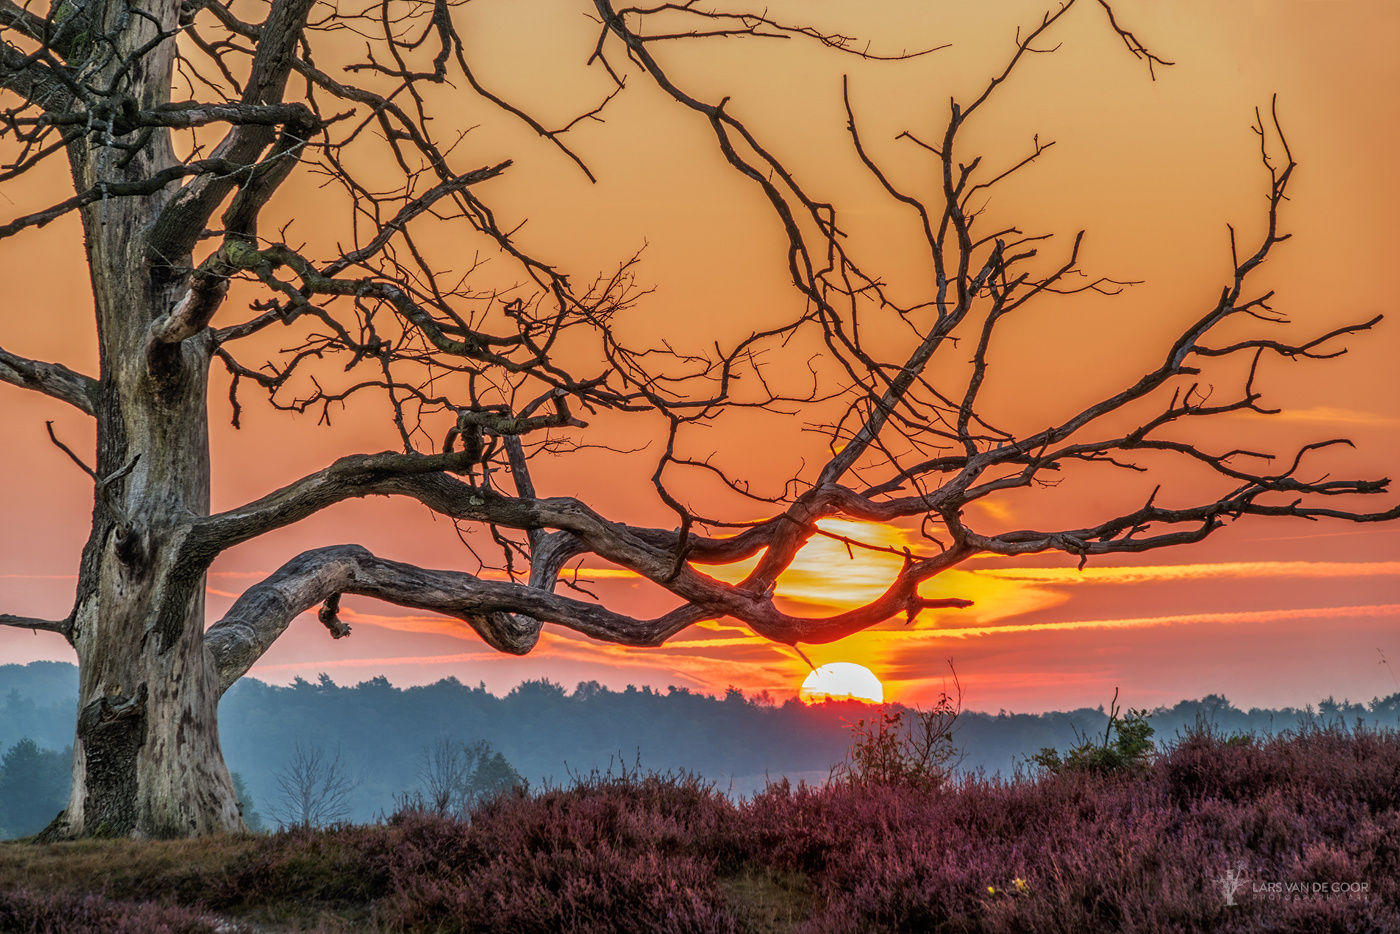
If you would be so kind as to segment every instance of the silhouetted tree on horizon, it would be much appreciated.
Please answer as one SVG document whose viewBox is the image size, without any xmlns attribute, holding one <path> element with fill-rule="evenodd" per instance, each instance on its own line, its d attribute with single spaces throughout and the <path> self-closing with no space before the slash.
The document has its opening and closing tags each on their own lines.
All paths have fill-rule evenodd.
<svg viewBox="0 0 1400 934">
<path fill-rule="evenodd" d="M 349 798 L 356 784 L 338 749 L 332 753 L 316 745 L 298 743 L 292 758 L 276 773 L 277 793 L 269 805 L 269 815 L 283 827 L 322 827 L 345 821 L 349 813 Z"/>
<path fill-rule="evenodd" d="M 1256 123 L 1269 190 L 1261 234 L 1247 246 L 1231 235 L 1231 264 L 1214 303 L 1182 312 L 1186 325 L 1144 373 L 1030 432 L 1006 432 L 980 409 L 992 337 L 1020 307 L 1049 295 L 1116 292 L 1124 283 L 1080 272 L 1081 231 L 1057 258 L 1043 257 L 1049 235 L 983 217 L 984 196 L 1047 152 L 1045 141 L 1003 163 L 966 153 L 963 132 L 1076 6 L 1102 17 L 1108 36 L 1152 69 L 1167 65 L 1122 24 L 1106 0 L 1069 0 L 1017 34 L 1012 55 L 975 96 L 952 102 L 943 126 L 899 138 L 928 157 L 938 186 L 929 197 L 906 192 L 872 153 L 847 96 L 848 141 L 878 187 L 919 219 L 931 288 L 905 305 L 886 291 L 881 273 L 856 259 L 838 211 L 775 155 L 774 131 L 746 123 L 719 93 L 691 87 L 668 68 L 665 49 L 715 40 L 782 38 L 821 43 L 839 54 L 878 59 L 861 41 L 755 12 L 722 12 L 690 3 L 621 8 L 606 0 L 580 5 L 597 20 L 597 43 L 586 63 L 610 77 L 615 89 L 561 129 L 552 129 L 479 81 L 453 18 L 460 0 L 375 0 L 362 9 L 296 0 L 63 0 L 42 13 L 0 0 L 0 180 L 16 179 L 51 157 L 67 159 L 73 184 L 45 208 L 0 222 L 0 239 L 76 214 L 82 223 L 100 359 L 96 377 L 0 349 L 0 379 L 63 400 L 93 418 L 97 459 L 88 465 L 50 429 L 51 439 L 91 477 L 95 504 L 72 611 L 59 620 L 1 616 L 0 624 L 58 632 L 72 644 L 81 669 L 71 797 L 50 835 L 188 836 L 242 828 L 236 793 L 218 742 L 217 702 L 301 613 L 314 608 L 333 638 L 350 634 L 338 611 L 345 593 L 462 619 L 498 651 L 528 654 L 546 622 L 625 646 L 656 646 L 697 622 L 730 617 L 775 643 L 830 642 L 893 617 L 968 605 L 966 598 L 926 596 L 920 584 L 976 556 L 1059 551 L 1086 558 L 1197 542 L 1244 516 L 1392 520 L 1400 508 L 1361 513 L 1333 498 L 1384 492 L 1385 479 L 1308 478 L 1322 440 L 1274 460 L 1259 451 L 1210 451 L 1166 430 L 1225 413 L 1264 412 L 1255 380 L 1260 359 L 1337 356 L 1339 339 L 1371 328 L 1379 318 L 1308 337 L 1217 337 L 1221 324 L 1249 323 L 1266 336 L 1283 320 L 1250 278 L 1285 238 L 1278 221 L 1295 165 L 1275 117 Z M 511 116 L 560 151 L 562 167 L 595 177 L 566 132 L 601 115 L 628 77 L 643 79 L 709 129 L 718 152 L 781 228 L 797 309 L 787 321 L 692 354 L 629 336 L 625 313 L 644 298 L 633 257 L 593 280 L 571 277 L 560 258 L 539 255 L 487 200 L 493 180 L 515 170 L 500 142 L 454 137 L 438 103 L 449 81 Z M 214 363 L 229 371 L 234 425 L 250 385 L 280 409 L 326 415 L 332 405 L 366 394 L 387 403 L 402 450 L 351 454 L 246 504 L 211 514 L 207 387 Z M 495 542 L 506 577 L 411 566 L 344 543 L 308 550 L 249 588 L 206 630 L 205 572 L 222 552 L 352 499 L 376 494 L 411 499 Z M 881 596 L 828 617 L 787 612 L 773 596 L 780 577 L 814 535 L 875 549 L 817 526 L 835 517 L 921 526 L 921 550 L 892 550 L 902 565 Z M 964 512 L 970 505 L 1071 470 L 1141 470 L 1188 462 L 1214 476 L 1211 493 L 1165 488 L 1134 508 L 1046 529 L 978 530 Z M 658 436 L 652 494 L 676 516 L 666 528 L 601 513 L 579 490 L 548 496 L 536 489 L 529 465 L 609 442 L 583 420 L 597 413 Z M 745 408 L 818 417 L 832 452 L 767 497 L 693 451 L 695 435 L 722 413 Z M 674 608 L 652 619 L 558 591 L 566 563 L 588 557 L 627 569 L 671 596 Z M 264 223 L 270 204 L 324 184 L 346 214 L 332 231 Z M 766 362 L 796 352 L 810 334 L 834 377 L 791 391 Z M 702 475 L 745 499 L 749 513 L 722 517 L 682 500 L 677 476 Z M 1211 395 L 1208 367 L 1219 358 L 1251 360 L 1237 396 Z M 451 235 L 455 256 L 481 248 L 510 272 L 445 266 L 431 244 Z M 287 350 L 261 366 L 246 362 L 250 338 L 278 332 Z M 701 567 L 758 559 L 743 581 L 727 584 Z"/>
</svg>

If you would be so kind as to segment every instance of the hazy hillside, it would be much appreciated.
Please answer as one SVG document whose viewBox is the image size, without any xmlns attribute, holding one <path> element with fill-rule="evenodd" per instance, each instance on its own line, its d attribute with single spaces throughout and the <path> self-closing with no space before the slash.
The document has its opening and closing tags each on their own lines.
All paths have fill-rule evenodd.
<svg viewBox="0 0 1400 934">
<path fill-rule="evenodd" d="M 618 757 L 657 770 L 685 769 L 696 772 L 735 796 L 760 790 L 768 777 L 819 779 L 844 755 L 849 721 L 865 712 L 863 704 L 831 704 L 811 708 L 792 700 L 778 705 L 732 691 L 718 698 L 673 688 L 663 693 L 646 688 L 613 691 L 589 682 L 570 690 L 546 681 L 524 683 L 503 697 L 450 680 L 400 690 L 381 677 L 353 686 L 340 686 L 324 675 L 317 684 L 301 680 L 285 688 L 246 678 L 230 690 L 220 705 L 220 730 L 230 768 L 241 774 L 256 806 L 264 809 L 276 791 L 275 775 L 301 744 L 339 752 L 357 786 L 351 801 L 351 818 L 362 822 L 390 810 L 394 795 L 414 786 L 423 749 L 441 738 L 489 741 L 534 785 L 567 783 L 570 774 L 605 768 Z M 965 712 L 958 733 L 963 769 L 1008 773 L 1041 747 L 1069 745 L 1077 731 L 1101 731 L 1106 721 L 1102 710 L 1086 709 L 1037 715 Z M 44 661 L 24 666 L 0 666 L 0 753 L 25 736 L 58 751 L 71 744 L 77 677 L 75 666 Z M 1201 717 L 1227 732 L 1277 732 L 1307 721 L 1341 719 L 1390 726 L 1400 725 L 1399 694 L 1364 705 L 1324 702 L 1313 709 L 1239 710 L 1217 695 L 1156 710 L 1150 718 L 1160 738 L 1169 738 Z"/>
</svg>

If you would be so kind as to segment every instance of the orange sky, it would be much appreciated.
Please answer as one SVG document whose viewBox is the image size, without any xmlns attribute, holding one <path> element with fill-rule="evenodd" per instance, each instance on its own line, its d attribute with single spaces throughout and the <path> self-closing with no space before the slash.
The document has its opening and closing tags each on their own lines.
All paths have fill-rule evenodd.
<svg viewBox="0 0 1400 934">
<path fill-rule="evenodd" d="M 1225 221 L 1256 237 L 1264 192 L 1250 118 L 1275 90 L 1300 170 L 1283 220 L 1295 239 L 1280 247 L 1265 277 L 1281 309 L 1311 333 L 1384 311 L 1392 318 L 1335 363 L 1273 363 L 1263 371 L 1266 403 L 1292 407 L 1276 420 L 1234 419 L 1205 438 L 1272 437 L 1279 447 L 1342 433 L 1357 439 L 1358 453 L 1337 457 L 1338 471 L 1383 475 L 1400 460 L 1400 319 L 1394 307 L 1400 67 L 1392 51 L 1400 7 L 1383 1 L 1126 2 L 1121 15 L 1175 66 L 1151 83 L 1087 7 L 1063 25 L 1064 49 L 1030 64 L 974 136 L 994 162 L 1019 155 L 1035 131 L 1058 142 L 1043 165 L 1003 191 L 990 209 L 1065 234 L 1086 226 L 1090 269 L 1148 283 L 1119 298 L 1053 302 L 1006 331 L 986 394 L 993 413 L 1014 425 L 1032 425 L 1115 384 L 1156 355 L 1165 337 L 1214 298 L 1228 260 Z M 899 621 L 808 653 L 814 663 L 855 661 L 873 668 L 896 701 L 936 695 L 946 658 L 954 659 L 971 708 L 1034 710 L 1105 702 L 1117 684 L 1127 704 L 1149 705 L 1218 691 L 1243 704 L 1303 703 L 1330 694 L 1360 698 L 1400 691 L 1400 528 L 1297 522 L 1239 524 L 1199 546 L 1095 563 L 1081 576 L 1063 559 L 980 560 L 926 588 L 977 600 L 974 609 L 923 615 L 912 633 Z M 570 138 L 601 179 L 592 187 L 556 152 L 457 94 L 442 97 L 443 118 L 479 125 L 467 143 L 517 165 L 484 193 L 502 215 L 528 219 L 527 245 L 587 275 L 648 244 L 641 278 L 658 289 L 625 322 L 632 334 L 708 343 L 791 312 L 778 231 L 753 188 L 721 165 L 706 129 L 634 76 L 601 125 L 586 124 Z M 921 284 L 913 229 L 856 170 L 839 111 L 840 73 L 848 72 L 863 134 L 895 169 L 916 180 L 921 166 L 890 141 L 899 130 L 932 127 L 951 94 L 967 95 L 1001 59 L 1033 5 L 896 3 L 782 5 L 888 48 L 954 42 L 954 48 L 912 62 L 866 66 L 805 43 L 723 43 L 660 52 L 678 78 L 732 104 L 817 189 L 838 202 L 855 241 L 903 289 Z M 550 627 L 533 655 L 510 659 L 487 650 L 465 626 L 357 599 L 345 601 L 354 636 L 333 643 L 314 619 L 299 621 L 252 672 L 274 682 L 324 671 L 345 682 L 384 673 L 400 684 L 453 676 L 500 690 L 528 677 L 771 691 L 791 696 L 808 669 L 794 654 L 724 622 L 695 627 L 659 651 L 602 646 Z M 0 384 L 0 419 L 8 449 L 0 467 L 0 611 L 54 617 L 67 611 L 92 495 L 84 477 L 44 437 L 46 418 L 74 447 L 91 448 L 88 419 L 40 396 Z M 592 35 L 573 0 L 499 1 L 465 8 L 479 74 L 554 125 L 587 106 L 607 85 L 583 67 Z M 391 425 L 373 405 L 354 406 L 327 427 L 262 408 L 246 395 L 243 431 L 229 429 L 221 374 L 211 386 L 215 509 L 231 507 L 352 451 L 394 447 Z M 95 357 L 76 221 L 69 219 L 1 244 L 0 345 L 91 371 Z M 225 554 L 209 580 L 213 618 L 246 586 L 304 548 L 355 540 L 386 556 L 441 567 L 473 567 L 447 523 L 410 504 L 383 501 L 346 504 Z M 645 483 L 657 456 L 654 435 L 631 437 L 643 451 L 538 467 L 542 493 L 581 495 L 609 515 L 645 523 L 666 521 Z M 686 443 L 762 485 L 778 482 L 821 446 L 792 418 L 732 418 Z M 828 540 L 813 540 L 778 591 L 804 610 L 840 609 L 884 588 L 892 569 Z M 1134 489 L 1071 482 L 1059 489 L 993 502 L 976 520 L 989 527 L 1018 526 L 1044 517 L 1093 516 Z M 649 584 L 601 569 L 594 589 L 613 605 L 647 614 L 669 605 Z M 71 657 L 58 636 L 0 630 L 0 662 Z M 56 199 L 36 185 L 0 198 L 0 216 Z M 903 541 L 903 529 L 845 524 L 841 533 L 880 544 Z M 284 217 L 318 218 L 318 194 L 280 202 Z"/>
</svg>

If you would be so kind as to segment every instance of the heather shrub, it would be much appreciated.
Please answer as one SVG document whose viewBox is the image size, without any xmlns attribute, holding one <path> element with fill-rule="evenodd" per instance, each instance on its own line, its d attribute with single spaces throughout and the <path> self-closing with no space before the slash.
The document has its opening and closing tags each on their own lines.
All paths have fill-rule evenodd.
<svg viewBox="0 0 1400 934">
<path fill-rule="evenodd" d="M 481 800 L 463 820 L 410 809 L 380 825 L 315 832 L 300 830 L 275 834 L 264 848 L 240 861 L 208 901 L 227 907 L 293 899 L 320 906 L 372 905 L 373 924 L 393 930 L 544 931 L 733 931 L 738 923 L 719 889 L 717 874 L 734 807 L 708 784 L 684 775 L 594 775 L 579 779 L 573 787 L 526 794 L 523 789 Z"/>
<path fill-rule="evenodd" d="M 76 895 L 61 893 L 38 894 L 20 890 L 6 892 L 0 889 L 0 930 L 12 934 L 82 934 L 88 932 L 107 934 L 211 934 L 222 929 L 215 920 L 184 908 L 154 904 L 113 901 L 96 894 Z"/>
<path fill-rule="evenodd" d="M 688 775 L 611 776 L 593 773 L 569 789 L 491 799 L 472 811 L 469 825 L 428 824 L 405 818 L 399 826 L 422 847 L 416 861 L 429 871 L 399 872 L 395 878 L 395 898 L 387 908 L 396 922 L 413 929 L 466 926 L 480 931 L 732 931 L 738 924 L 716 885 L 720 848 L 733 815 L 733 807 L 709 785 Z M 431 836 L 438 845 L 421 846 Z"/>
<path fill-rule="evenodd" d="M 234 861 L 227 874 L 205 896 L 216 907 L 232 906 L 293 898 L 316 904 L 350 904 L 373 900 L 391 881 L 383 860 L 374 859 L 385 843 L 383 827 L 372 826 L 321 831 L 304 828 L 285 830 L 270 837 L 266 845 Z"/>
<path fill-rule="evenodd" d="M 796 787 L 778 783 L 740 808 L 735 844 L 748 858 L 809 877 L 819 899 L 804 931 L 917 930 L 968 931 L 1089 930 L 1178 931 L 1400 931 L 1400 817 L 1400 737 L 1392 733 L 1348 733 L 1333 728 L 1264 740 L 1238 741 L 1214 734 L 1189 736 L 1154 760 L 1125 769 L 1069 768 L 1011 781 L 971 777 L 928 794 L 897 785 Z M 1221 889 L 1225 871 L 1239 866 L 1249 883 L 1274 881 L 1367 882 L 1365 898 L 1344 895 L 1308 900 L 1254 893 L 1247 884 L 1230 906 Z"/>
<path fill-rule="evenodd" d="M 474 806 L 464 820 L 411 810 L 376 825 L 192 843 L 82 843 L 68 848 L 0 847 L 0 890 L 34 886 L 6 853 L 48 854 L 44 876 L 53 886 L 61 853 L 90 861 L 86 887 L 101 896 L 11 894 L 0 899 L 0 930 L 207 930 L 204 916 L 131 902 L 154 897 L 280 929 L 525 932 L 564 931 L 728 932 L 737 930 L 1007 932 L 1042 931 L 1400 931 L 1400 734 L 1332 726 L 1265 738 L 1230 738 L 1210 729 L 1192 730 L 1143 765 L 1125 769 L 1069 768 L 1010 779 L 971 776 L 930 785 L 897 781 L 833 781 L 819 787 L 778 782 L 747 801 L 731 802 L 708 784 L 688 775 L 589 773 L 568 787 L 497 795 Z M 1268 886 L 1297 880 L 1367 888 L 1302 898 L 1268 891 Z M 142 867 L 127 873 L 116 861 L 123 852 Z"/>
<path fill-rule="evenodd" d="M 1350 730 L 1337 723 L 1322 726 L 1312 725 L 1271 737 L 1238 736 L 1226 738 L 1208 725 L 1200 724 L 1185 732 L 1162 759 L 1161 774 L 1175 800 L 1183 802 L 1203 796 L 1243 801 L 1284 785 L 1320 796 L 1338 796 L 1372 809 L 1393 804 L 1400 777 L 1400 763 L 1391 752 L 1398 734 L 1394 731 L 1365 728 Z"/>
<path fill-rule="evenodd" d="M 1053 748 L 1044 748 L 1031 758 L 1034 764 L 1051 773 L 1076 772 L 1108 773 L 1141 770 L 1148 765 L 1154 752 L 1154 745 L 1151 738 L 1154 732 L 1147 719 L 1147 710 L 1128 709 L 1126 716 L 1120 716 L 1116 689 L 1103 736 L 1096 740 L 1077 732 L 1077 743 L 1063 755 Z"/>
<path fill-rule="evenodd" d="M 656 850 L 638 850 L 605 842 L 586 847 L 560 848 L 539 852 L 515 850 L 482 860 L 464 873 L 400 877 L 392 897 L 382 906 L 383 918 L 411 930 L 461 930 L 515 932 L 602 931 L 637 932 L 736 931 L 739 923 L 719 891 L 712 861 L 679 853 L 664 856 Z"/>
</svg>

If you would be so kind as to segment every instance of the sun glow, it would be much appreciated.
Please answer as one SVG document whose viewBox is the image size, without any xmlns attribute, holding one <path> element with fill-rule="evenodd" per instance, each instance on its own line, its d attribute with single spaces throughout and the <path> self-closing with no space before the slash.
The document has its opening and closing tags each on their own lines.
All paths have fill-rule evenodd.
<svg viewBox="0 0 1400 934">
<path fill-rule="evenodd" d="M 830 700 L 859 700 L 874 703 L 883 703 L 884 693 L 882 683 L 867 667 L 853 663 L 837 662 L 825 664 L 813 670 L 803 682 L 799 694 L 800 699 L 806 703 L 818 703 Z"/>
</svg>

